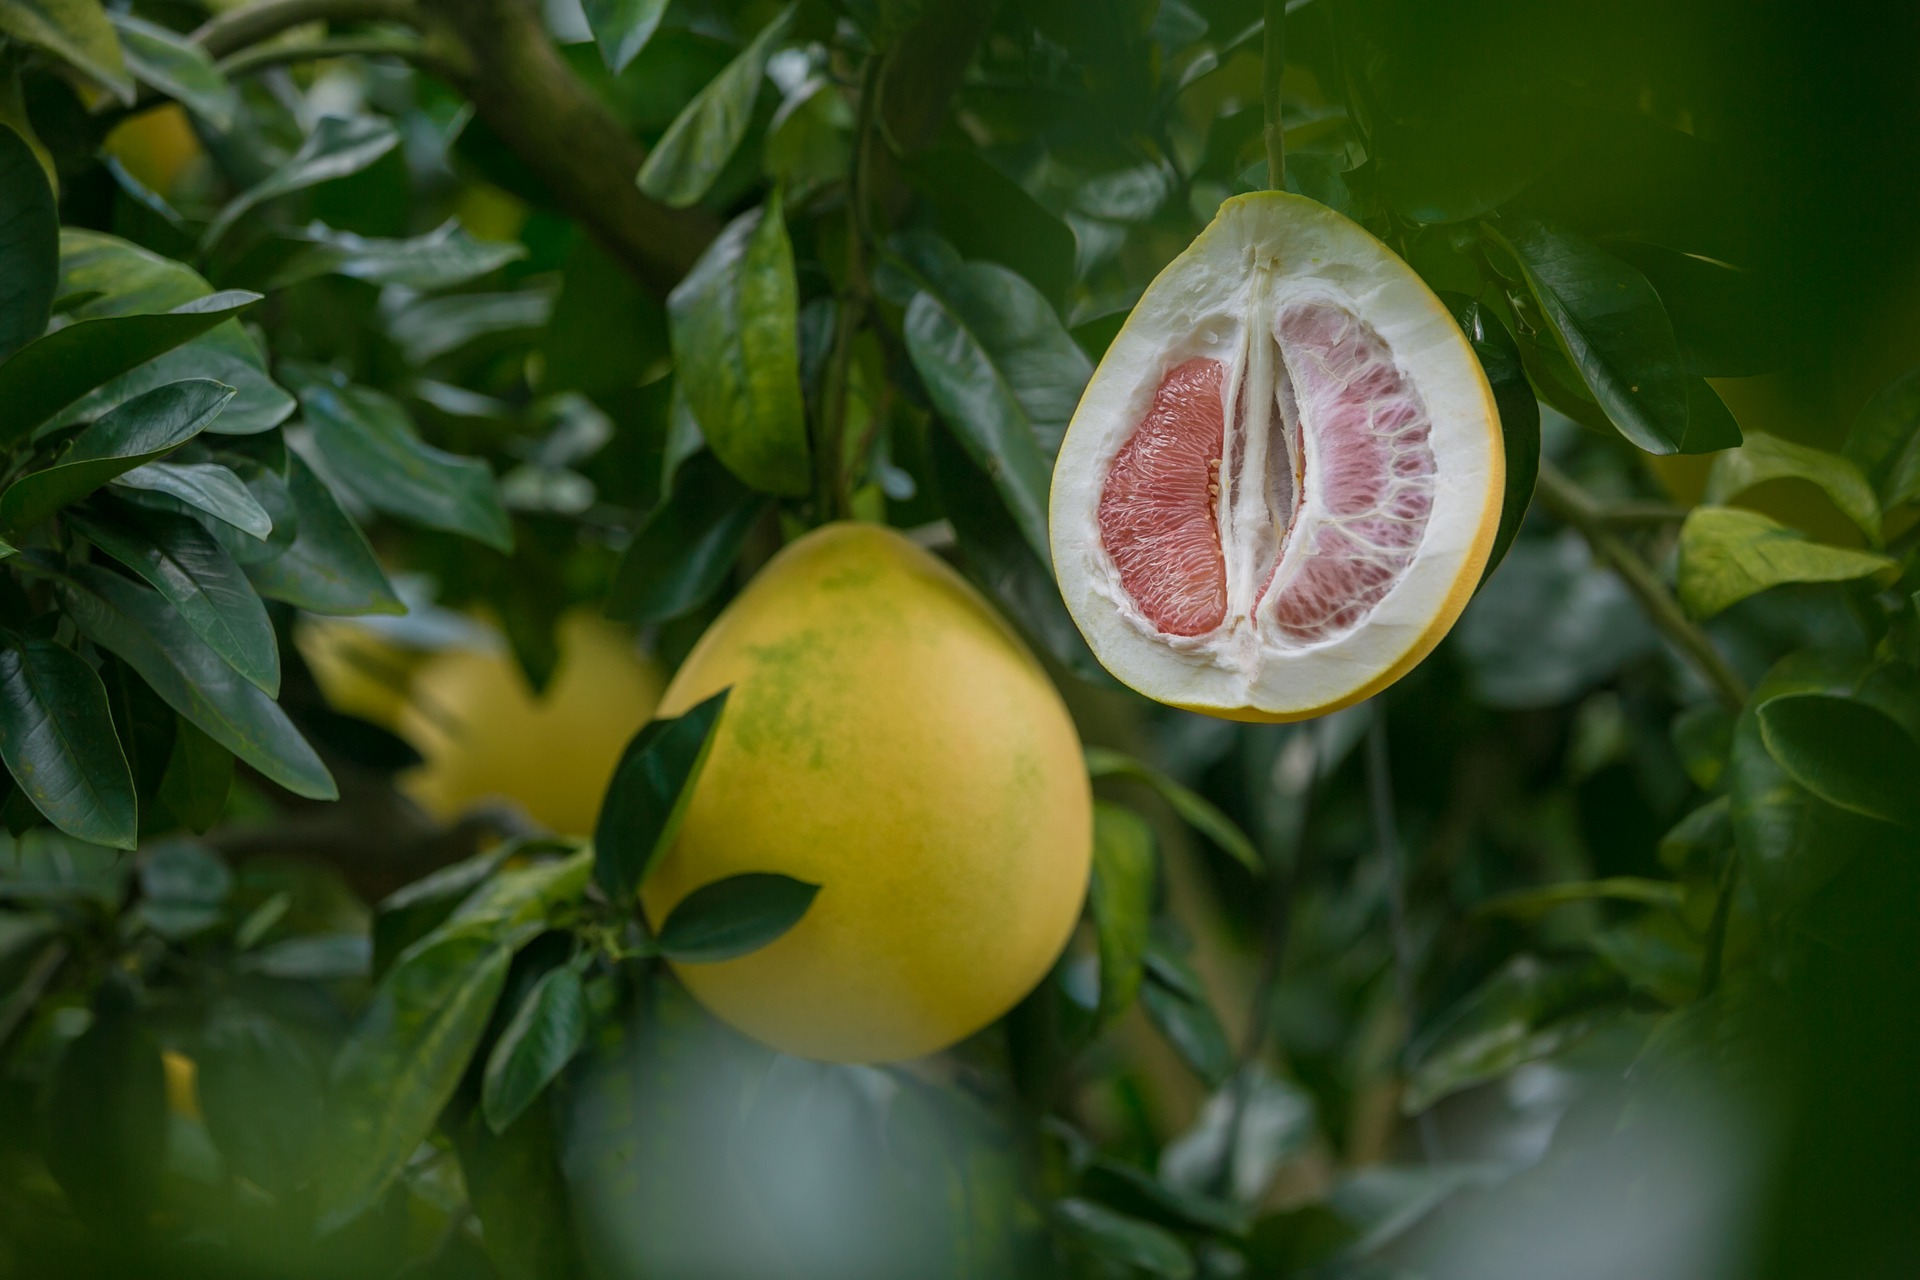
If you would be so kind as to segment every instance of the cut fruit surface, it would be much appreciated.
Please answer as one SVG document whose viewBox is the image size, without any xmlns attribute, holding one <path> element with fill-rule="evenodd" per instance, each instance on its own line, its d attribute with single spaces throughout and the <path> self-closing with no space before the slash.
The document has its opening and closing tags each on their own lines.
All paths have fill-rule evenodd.
<svg viewBox="0 0 1920 1280">
<path fill-rule="evenodd" d="M 1442 304 L 1406 264 L 1361 228 L 1317 203 L 1271 191 L 1228 200 L 1213 223 L 1147 290 L 1091 380 L 1061 448 L 1052 488 L 1051 531 L 1056 572 L 1071 612 L 1100 660 L 1120 679 L 1159 701 L 1243 720 L 1294 720 L 1357 702 L 1397 678 L 1429 652 L 1457 617 L 1482 572 L 1500 516 L 1503 458 L 1496 407 L 1478 360 Z"/>
</svg>

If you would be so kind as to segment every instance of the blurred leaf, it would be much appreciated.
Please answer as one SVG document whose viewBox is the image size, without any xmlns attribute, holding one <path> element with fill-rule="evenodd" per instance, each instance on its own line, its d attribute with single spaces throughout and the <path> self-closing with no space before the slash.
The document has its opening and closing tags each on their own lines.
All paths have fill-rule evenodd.
<svg viewBox="0 0 1920 1280">
<path fill-rule="evenodd" d="M 1673 325 L 1684 362 L 1691 373 L 1711 377 L 1743 377 L 1766 373 L 1780 359 L 1771 300 L 1767 295 L 1764 275 L 1704 256 L 1639 241 L 1607 239 L 1603 247 L 1645 274 L 1659 295 Z"/>
<path fill-rule="evenodd" d="M 575 1055 L 584 1040 L 587 1023 L 586 1001 L 579 973 L 571 966 L 562 966 L 546 973 L 524 999 L 496 1043 L 486 1066 L 483 1085 L 483 1107 L 486 1121 L 495 1134 L 503 1134 Z"/>
<path fill-rule="evenodd" d="M 1088 906 L 1095 924 L 1100 956 L 1100 1013 L 1102 1020 L 1112 1020 L 1131 1005 L 1140 988 L 1159 863 L 1151 830 L 1136 813 L 1101 801 L 1094 810 L 1094 847 Z"/>
<path fill-rule="evenodd" d="M 1265 866 L 1251 840 L 1235 823 L 1209 801 L 1166 775 L 1123 753 L 1100 747 L 1089 747 L 1085 751 L 1088 774 L 1093 779 L 1116 776 L 1131 778 L 1151 786 L 1183 820 L 1255 875 L 1265 874 Z"/>
<path fill-rule="evenodd" d="M 1920 367 L 1915 367 L 1880 388 L 1855 417 L 1843 453 L 1871 479 L 1885 509 L 1920 499 Z"/>
<path fill-rule="evenodd" d="M 1481 581 L 1483 585 L 1503 561 L 1525 519 L 1537 480 L 1540 457 L 1540 407 L 1527 377 L 1518 345 L 1496 314 L 1479 301 L 1454 298 L 1450 308 L 1476 354 L 1493 392 L 1502 434 L 1505 463 L 1502 514 Z"/>
<path fill-rule="evenodd" d="M 1682 603 L 1694 617 L 1709 618 L 1745 598 L 1782 583 L 1847 581 L 1897 571 L 1897 563 L 1884 555 L 1815 543 L 1806 536 L 1757 513 L 1731 507 L 1703 506 L 1691 511 L 1681 529 L 1679 548 L 1678 591 Z"/>
<path fill-rule="evenodd" d="M 502 1133 L 495 1136 L 477 1107 L 452 1131 L 473 1213 L 479 1220 L 487 1259 L 500 1280 L 569 1280 L 581 1274 L 573 1217 L 565 1183 L 561 1178 L 554 1124 L 546 1108 L 533 1108 Z"/>
<path fill-rule="evenodd" d="M 260 1011 L 236 1004 L 222 1004 L 211 1017 L 196 1052 L 198 1096 L 207 1131 L 235 1173 L 280 1196 L 305 1183 L 316 1169 L 325 1122 L 322 1079 L 305 1050 L 280 1024 Z"/>
<path fill-rule="evenodd" d="M 456 220 L 448 220 L 432 232 L 405 239 L 371 239 L 314 222 L 299 237 L 307 243 L 276 271 L 267 287 L 279 290 L 329 273 L 380 285 L 396 285 L 423 291 L 449 288 L 470 282 L 527 256 L 527 249 L 519 243 L 475 240 Z"/>
<path fill-rule="evenodd" d="M 58 204 L 31 146 L 11 128 L 0 123 L 0 362 L 42 334 L 47 324 L 58 281 Z"/>
<path fill-rule="evenodd" d="M 721 72 L 686 105 L 648 155 L 636 179 L 642 192 L 673 207 L 691 206 L 706 194 L 746 135 L 770 53 L 785 36 L 796 8 L 791 4 L 783 8 Z"/>
<path fill-rule="evenodd" d="M 1679 450 L 1687 435 L 1689 418 L 1687 385 L 1672 327 L 1654 289 L 1640 273 L 1580 237 L 1540 222 L 1518 224 L 1511 238 L 1488 227 L 1488 237 L 1513 256 L 1558 343 L 1610 421 L 1627 439 L 1648 452 L 1665 455 Z"/>
<path fill-rule="evenodd" d="M 1244 1236 L 1250 1224 L 1250 1215 L 1245 1207 L 1215 1198 L 1169 1187 L 1142 1169 L 1103 1158 L 1096 1161 L 1083 1177 L 1084 1189 L 1092 1197 L 1116 1210 L 1172 1228 Z"/>
<path fill-rule="evenodd" d="M 364 115 L 344 118 L 323 115 L 293 155 L 268 177 L 231 199 L 207 227 L 199 243 L 203 255 L 213 248 L 240 217 L 263 202 L 362 171 L 399 143 L 399 136 L 390 122 L 378 116 Z"/>
<path fill-rule="evenodd" d="M 1704 790 L 1711 790 L 1718 786 L 1724 771 L 1731 742 L 1733 719 L 1725 707 L 1716 702 L 1707 702 L 1684 709 L 1673 719 L 1671 732 L 1674 744 L 1691 779 Z"/>
<path fill-rule="evenodd" d="M 163 1068 L 157 1044 L 126 1006 L 132 998 L 114 983 L 98 994 L 92 1025 L 67 1045 L 49 1074 L 45 1108 L 45 1155 L 47 1166 L 85 1222 L 97 1229 L 139 1231 L 158 1200 L 166 1145 L 166 1097 Z"/>
<path fill-rule="evenodd" d="M 1057 306 L 1064 299 L 1072 282 L 1076 245 L 1072 231 L 1021 187 L 968 147 L 931 150 L 913 158 L 906 168 L 907 181 L 931 208 L 937 232 L 966 258 L 995 262 L 1021 275 Z"/>
<path fill-rule="evenodd" d="M 434 934 L 401 956 L 379 985 L 332 1065 L 319 1197 L 319 1228 L 334 1231 L 371 1206 L 389 1187 L 417 1146 L 429 1136 L 485 1031 L 515 949 L 486 930 Z"/>
<path fill-rule="evenodd" d="M 1218 1088 L 1233 1070 L 1233 1053 L 1218 1017 L 1208 1002 L 1198 976 L 1185 961 L 1157 943 L 1151 944 L 1146 956 L 1146 977 L 1139 996 L 1148 1017 L 1184 1061 L 1211 1088 Z"/>
<path fill-rule="evenodd" d="M 61 830 L 80 839 L 123 849 L 136 847 L 136 802 L 133 782 L 115 730 L 104 687 L 93 669 L 73 651 L 49 639 L 17 639 L 0 650 L 0 751 L 11 774 L 35 807 Z"/>
<path fill-rule="evenodd" d="M 233 756 L 187 720 L 176 716 L 174 747 L 160 785 L 159 797 L 176 819 L 192 831 L 203 834 L 216 824 L 224 814 L 234 774 Z"/>
<path fill-rule="evenodd" d="M 246 565 L 247 575 L 261 595 L 287 602 L 316 613 L 348 616 L 369 613 L 401 613 L 405 610 L 363 534 L 307 464 L 296 454 L 289 456 L 288 492 L 292 502 L 298 531 L 291 547 L 273 559 Z"/>
<path fill-rule="evenodd" d="M 1060 1228 L 1096 1257 L 1106 1262 L 1172 1280 L 1188 1280 L 1196 1274 L 1192 1257 L 1177 1237 L 1164 1229 L 1114 1211 L 1087 1199 L 1067 1198 L 1053 1205 L 1055 1219 Z"/>
<path fill-rule="evenodd" d="M 123 104 L 131 106 L 135 100 L 135 86 L 128 76 L 120 44 L 99 0 L 0 0 L 0 33 L 40 49 L 72 67 L 109 92 Z"/>
<path fill-rule="evenodd" d="M 553 295 L 548 288 L 524 288 L 499 293 L 457 293 L 415 300 L 388 318 L 388 332 L 411 365 L 419 366 L 454 353 L 483 338 L 510 335 L 530 336 L 548 324 L 553 308 Z"/>
<path fill-rule="evenodd" d="M 198 523 L 187 517 L 150 512 L 123 504 L 111 510 L 78 511 L 71 518 L 72 525 L 104 552 L 132 570 L 169 600 L 194 632 L 240 674 L 271 697 L 279 693 L 280 671 L 277 640 L 266 610 L 238 565 Z"/>
<path fill-rule="evenodd" d="M 765 507 L 766 499 L 745 487 L 707 451 L 699 452 L 678 468 L 672 493 L 647 516 L 622 556 L 608 593 L 607 616 L 627 621 L 652 622 L 678 617 L 702 604 L 718 590 L 737 559 L 746 536 Z"/>
<path fill-rule="evenodd" d="M 717 880 L 692 891 L 672 909 L 658 931 L 659 953 L 678 964 L 718 963 L 756 951 L 779 938 L 800 921 L 821 887 L 775 873 L 744 873 Z"/>
<path fill-rule="evenodd" d="M 723 689 L 676 718 L 657 719 L 644 726 L 627 744 L 611 778 L 595 828 L 595 880 L 615 904 L 630 904 L 660 855 L 676 836 L 698 779 L 716 739 L 715 732 L 729 692 Z"/>
<path fill-rule="evenodd" d="M 1517 195 L 1566 155 L 1566 120 L 1549 102 L 1506 99 L 1444 103 L 1441 113 L 1432 117 L 1384 121 L 1378 133 L 1378 192 L 1392 210 L 1413 222 L 1431 224 L 1455 223 L 1485 216 Z"/>
<path fill-rule="evenodd" d="M 371 941 L 363 934 L 320 934 L 290 938 L 262 947 L 246 956 L 239 966 L 242 971 L 290 981 L 328 981 L 366 977 L 371 972 Z"/>
<path fill-rule="evenodd" d="M 0 445 L 16 443 L 44 421 L 95 388 L 206 332 L 227 318 L 260 300 L 261 295 L 242 291 L 229 291 L 187 301 L 167 312 L 84 318 L 24 346 L 0 368 Z"/>
<path fill-rule="evenodd" d="M 373 922 L 374 966 L 376 973 L 383 973 L 400 953 L 440 926 L 466 898 L 493 874 L 508 857 L 519 850 L 518 842 L 504 841 L 484 851 L 440 869 L 393 892 L 377 905 Z"/>
<path fill-rule="evenodd" d="M 830 77 L 814 75 L 786 95 L 769 124 L 762 154 L 762 168 L 770 180 L 796 202 L 825 185 L 844 179 L 851 167 L 854 112 Z"/>
<path fill-rule="evenodd" d="M 167 938 L 181 940 L 200 934 L 217 924 L 233 883 L 231 872 L 218 857 L 195 841 L 169 838 L 149 845 L 141 853 L 140 880 L 143 897 L 138 910 L 148 925 Z"/>
<path fill-rule="evenodd" d="M 241 101 L 202 46 L 165 27 L 125 13 L 113 12 L 110 16 L 119 38 L 127 68 L 136 80 L 184 105 L 220 133 L 232 132 Z"/>
<path fill-rule="evenodd" d="M 272 699 L 237 674 L 216 652 L 201 641 L 160 595 L 104 570 L 85 565 L 72 567 L 56 581 L 56 590 L 68 613 L 86 636 L 128 663 L 168 705 L 271 780 L 300 796 L 333 800 L 339 793 L 326 767 Z"/>
<path fill-rule="evenodd" d="M 265 539 L 276 530 L 268 512 L 233 471 L 224 465 L 205 463 L 190 464 L 164 462 L 146 464 L 115 478 L 115 485 L 166 496 L 186 507 L 206 514 L 256 540 Z"/>
<path fill-rule="evenodd" d="M 359 386 L 338 387 L 315 383 L 302 388 L 301 400 L 317 446 L 344 483 L 377 510 L 413 523 L 466 536 L 502 552 L 511 552 L 514 535 L 487 462 L 442 451 L 423 442 L 399 402 L 377 391 Z"/>
<path fill-rule="evenodd" d="M 619 76 L 645 46 L 659 25 L 667 5 L 667 0 L 583 0 L 583 9 L 596 43 L 609 70 Z"/>
<path fill-rule="evenodd" d="M 1657 907 L 1678 908 L 1683 896 L 1680 886 L 1671 882 L 1626 875 L 1595 880 L 1576 881 L 1508 892 L 1483 901 L 1475 909 L 1477 914 L 1514 916 L 1526 919 L 1536 918 L 1558 907 L 1572 903 L 1608 900 L 1630 902 Z"/>
<path fill-rule="evenodd" d="M 593 851 L 576 841 L 536 837 L 517 841 L 511 858 L 549 850 L 561 854 L 493 873 L 459 904 L 448 917 L 447 932 L 475 925 L 487 925 L 499 933 L 547 923 L 559 906 L 578 903 L 593 872 Z"/>
<path fill-rule="evenodd" d="M 1701 943 L 1673 913 L 1653 912 L 1631 921 L 1599 931 L 1590 939 L 1594 950 L 1637 990 L 1642 991 L 1671 1006 L 1682 1006 L 1699 994 L 1703 963 Z"/>
<path fill-rule="evenodd" d="M 1821 488 L 1841 512 L 1855 523 L 1872 545 L 1879 545 L 1881 534 L 1881 511 L 1872 487 L 1858 466 L 1845 456 L 1802 445 L 1757 431 L 1747 433 L 1741 447 L 1716 455 L 1709 473 L 1704 501 L 1720 505 L 1763 483 L 1782 478 L 1801 478 Z"/>
<path fill-rule="evenodd" d="M 1162 1183 L 1192 1195 L 1220 1192 L 1243 1204 L 1255 1204 L 1263 1197 L 1283 1162 L 1305 1149 L 1315 1131 L 1315 1104 L 1310 1094 L 1291 1081 L 1278 1076 L 1257 1061 L 1241 1067 L 1212 1094 L 1191 1128 L 1168 1144 L 1160 1157 L 1159 1173 Z"/>
<path fill-rule="evenodd" d="M 1920 744 L 1894 720 L 1867 703 L 1823 693 L 1788 693 L 1755 703 L 1760 736 L 1769 753 L 1795 782 L 1830 805 L 1882 821 L 1908 826 L 1920 826 Z"/>
<path fill-rule="evenodd" d="M 797 283 L 778 190 L 760 210 L 737 218 L 709 248 L 668 298 L 678 382 L 711 450 L 736 476 L 758 491 L 793 496 L 807 494 L 811 483 L 805 414 L 800 382 L 797 331 Z"/>
</svg>

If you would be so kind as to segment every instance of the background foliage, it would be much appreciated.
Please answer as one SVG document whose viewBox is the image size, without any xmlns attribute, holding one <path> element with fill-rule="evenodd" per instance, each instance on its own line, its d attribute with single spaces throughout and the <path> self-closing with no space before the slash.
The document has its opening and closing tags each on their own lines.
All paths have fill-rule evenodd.
<svg viewBox="0 0 1920 1280">
<path fill-rule="evenodd" d="M 1261 6 L 1251 0 L 583 0 L 0 1 L 0 750 L 10 773 L 0 848 L 0 1273 L 558 1276 L 1831 1276 L 1905 1273 L 1920 1253 L 1913 1226 L 1920 741 L 1920 373 L 1916 17 L 1863 6 L 1289 0 L 1283 94 L 1288 186 L 1363 221 L 1447 297 L 1496 386 L 1511 457 L 1504 561 L 1436 657 L 1373 702 L 1302 727 L 1242 727 L 1155 708 L 1111 685 L 1067 621 L 1043 553 L 1049 461 L 1090 370 L 1144 286 L 1232 193 L 1262 187 Z M 319 618 L 376 615 L 402 648 L 433 650 L 489 617 L 535 688 L 554 675 L 561 615 L 603 608 L 669 667 L 785 537 L 842 516 L 895 523 L 958 564 L 1033 641 L 1077 714 L 1101 800 L 1087 926 L 1055 973 L 1003 1023 L 936 1061 L 875 1070 L 779 1059 L 718 1028 L 656 965 L 758 946 L 806 910 L 806 885 L 732 882 L 649 934 L 625 903 L 670 827 L 716 707 L 645 731 L 595 832 L 549 836 L 499 808 L 437 824 L 393 789 L 415 746 L 324 698 L 292 638 Z"/>
</svg>

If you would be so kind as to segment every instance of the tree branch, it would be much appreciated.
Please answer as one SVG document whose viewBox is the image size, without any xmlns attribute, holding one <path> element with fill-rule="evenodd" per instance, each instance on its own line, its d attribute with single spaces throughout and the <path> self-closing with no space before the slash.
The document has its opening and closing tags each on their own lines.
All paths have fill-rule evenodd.
<svg viewBox="0 0 1920 1280">
<path fill-rule="evenodd" d="M 260 0 L 260 2 L 217 15 L 193 33 L 192 38 L 218 60 L 271 39 L 290 29 L 313 22 L 394 21 L 420 26 L 421 12 L 413 0 Z"/>
</svg>

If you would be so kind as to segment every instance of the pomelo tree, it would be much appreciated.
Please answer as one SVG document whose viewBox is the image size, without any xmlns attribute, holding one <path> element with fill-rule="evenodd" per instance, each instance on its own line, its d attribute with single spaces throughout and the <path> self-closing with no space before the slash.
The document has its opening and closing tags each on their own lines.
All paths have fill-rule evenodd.
<svg viewBox="0 0 1920 1280">
<path fill-rule="evenodd" d="M 1893 1274 L 1914 1257 L 1920 1114 L 1909 1085 L 1920 991 L 1920 241 L 1915 18 L 1827 7 L 1293 0 L 0 0 L 0 1276 L 1261 1277 Z M 1309 659 L 1326 699 L 1276 685 L 1181 697 L 1206 635 L 1284 565 L 1284 539 L 1221 513 L 1267 500 L 1236 471 L 1246 385 L 1280 434 L 1343 395 L 1360 351 L 1412 421 L 1477 425 L 1470 450 L 1407 436 L 1419 512 L 1392 572 L 1419 579 L 1428 527 L 1456 539 L 1429 605 L 1323 609 L 1313 627 L 1396 625 L 1417 636 L 1358 673 Z M 1186 251 L 1223 208 L 1296 210 L 1232 233 L 1262 245 L 1323 224 L 1350 274 L 1315 260 L 1308 290 L 1239 290 L 1240 248 Z M 1170 297 L 1266 323 L 1279 346 L 1207 347 Z M 1283 507 L 1310 510 L 1327 431 L 1295 446 Z"/>
</svg>

